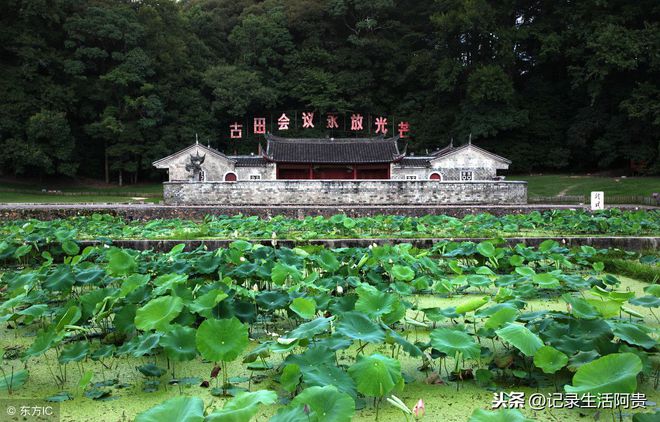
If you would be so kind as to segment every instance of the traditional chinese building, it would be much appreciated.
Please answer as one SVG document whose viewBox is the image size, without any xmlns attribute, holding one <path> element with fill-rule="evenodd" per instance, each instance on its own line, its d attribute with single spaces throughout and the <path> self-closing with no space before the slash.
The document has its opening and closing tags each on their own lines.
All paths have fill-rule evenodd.
<svg viewBox="0 0 660 422">
<path fill-rule="evenodd" d="M 369 179 L 373 180 L 394 179 L 414 180 L 461 181 L 495 180 L 498 176 L 496 171 L 509 169 L 510 161 L 470 143 L 456 148 L 451 144 L 426 156 L 409 156 L 399 148 L 399 137 L 353 138 L 284 138 L 266 134 L 266 148 L 256 155 L 229 156 L 209 147 L 196 143 L 178 152 L 153 163 L 155 167 L 168 170 L 169 181 L 181 181 L 192 180 L 192 174 L 188 168 L 192 157 L 205 157 L 196 181 L 281 180 L 307 180 Z"/>
<path fill-rule="evenodd" d="M 164 184 L 165 201 L 172 204 L 301 204 L 476 203 L 526 203 L 526 182 L 504 182 L 496 172 L 508 169 L 511 161 L 469 143 L 455 148 L 452 144 L 425 156 L 406 155 L 405 148 L 400 147 L 398 137 L 350 138 L 286 138 L 265 134 L 266 144 L 256 155 L 226 155 L 212 148 L 197 143 L 153 163 L 155 167 L 168 170 L 169 181 Z"/>
</svg>

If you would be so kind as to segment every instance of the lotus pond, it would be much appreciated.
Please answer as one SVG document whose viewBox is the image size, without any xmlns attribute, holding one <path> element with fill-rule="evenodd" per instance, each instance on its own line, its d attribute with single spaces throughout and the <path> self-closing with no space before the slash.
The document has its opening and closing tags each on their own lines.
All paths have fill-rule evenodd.
<svg viewBox="0 0 660 422">
<path fill-rule="evenodd" d="M 486 213 L 470 215 L 460 218 L 443 215 L 429 215 L 421 217 L 410 217 L 394 215 L 352 218 L 339 214 L 329 217 L 307 217 L 303 219 L 293 219 L 281 216 L 264 219 L 254 216 L 209 216 L 202 221 L 174 219 L 166 220 L 158 219 L 147 222 L 129 220 L 105 214 L 99 214 L 47 221 L 32 220 L 0 222 L 0 234 L 9 238 L 31 242 L 53 239 L 195 239 L 268 239 L 272 238 L 302 240 L 321 238 L 393 238 L 510 237 L 520 236 L 621 235 L 647 236 L 660 235 L 660 210 L 629 210 L 610 209 L 593 213 L 581 210 L 558 210 L 496 216 Z"/>
<path fill-rule="evenodd" d="M 660 372 L 658 349 L 660 290 L 657 279 L 642 281 L 607 272 L 605 264 L 615 259 L 658 272 L 658 252 L 635 253 L 584 246 L 571 250 L 550 239 L 536 248 L 519 245 L 510 248 L 498 239 L 478 243 L 441 241 L 428 249 L 417 249 L 407 244 L 329 250 L 321 247 L 275 248 L 238 240 L 225 249 L 185 251 L 183 243 L 166 253 L 130 250 L 104 245 L 81 248 L 72 236 L 33 237 L 16 235 L 5 237 L 1 252 L 0 301 L 2 364 L 0 391 L 4 396 L 45 399 L 60 403 L 64 420 L 227 421 L 472 420 L 476 421 L 575 420 L 584 415 L 590 418 L 656 420 Z M 529 408 L 491 411 L 496 392 L 571 393 L 580 402 L 609 393 L 644 393 L 643 408 L 558 408 L 535 411 Z"/>
</svg>

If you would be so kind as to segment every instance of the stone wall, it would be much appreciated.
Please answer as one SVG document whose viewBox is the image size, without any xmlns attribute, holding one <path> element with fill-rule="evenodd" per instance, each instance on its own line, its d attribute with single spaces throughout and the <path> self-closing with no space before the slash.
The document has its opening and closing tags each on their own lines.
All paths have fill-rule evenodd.
<svg viewBox="0 0 660 422">
<path fill-rule="evenodd" d="M 383 215 L 393 215 L 415 217 L 427 215 L 444 215 L 461 218 L 467 215 L 487 213 L 497 216 L 559 210 L 579 210 L 589 212 L 589 207 L 584 205 L 543 205 L 539 204 L 525 205 L 382 205 L 317 206 L 309 205 L 280 206 L 221 205 L 204 205 L 174 206 L 150 204 L 119 204 L 115 203 L 105 204 L 99 203 L 83 204 L 0 204 L 0 220 L 25 220 L 35 218 L 43 221 L 80 216 L 90 216 L 96 213 L 113 215 L 129 220 L 148 221 L 156 219 L 170 219 L 177 218 L 201 221 L 208 215 L 220 216 L 233 215 L 257 216 L 261 218 L 269 218 L 279 215 L 289 218 L 301 218 L 319 216 L 328 217 L 342 213 L 352 217 L 363 217 Z M 632 211 L 658 209 L 649 206 L 629 205 L 607 206 Z"/>
<path fill-rule="evenodd" d="M 260 175 L 262 180 L 274 180 L 276 173 L 275 168 L 275 164 L 269 163 L 264 166 L 244 167 L 235 167 L 233 171 L 237 174 L 237 180 L 250 180 L 250 175 Z M 221 178 L 216 180 L 222 180 Z"/>
<path fill-rule="evenodd" d="M 164 200 L 167 205 L 306 205 L 393 205 L 397 204 L 412 205 L 467 204 L 525 204 L 527 200 L 527 183 L 514 181 L 510 182 L 492 181 L 462 182 L 443 182 L 424 180 L 409 181 L 401 180 L 302 180 L 294 181 L 278 180 L 240 181 L 234 182 L 164 182 Z"/>
</svg>

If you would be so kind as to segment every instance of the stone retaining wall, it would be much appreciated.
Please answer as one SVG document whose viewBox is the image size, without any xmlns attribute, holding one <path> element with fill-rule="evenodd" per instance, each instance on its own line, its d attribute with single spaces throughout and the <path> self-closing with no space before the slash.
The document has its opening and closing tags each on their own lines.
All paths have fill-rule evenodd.
<svg viewBox="0 0 660 422">
<path fill-rule="evenodd" d="M 656 250 L 660 247 L 660 237 L 626 237 L 622 236 L 596 237 L 572 237 L 513 237 L 504 239 L 507 245 L 514 246 L 520 243 L 530 246 L 539 246 L 544 240 L 553 239 L 567 247 L 573 247 L 587 245 L 597 248 L 616 248 L 633 251 Z M 251 241 L 265 245 L 291 248 L 303 245 L 321 245 L 328 248 L 364 247 L 374 244 L 380 245 L 389 244 L 410 243 L 417 248 L 430 248 L 436 243 L 443 240 L 480 242 L 490 238 L 454 238 L 450 239 L 428 238 L 413 238 L 409 239 L 389 238 L 370 239 L 363 238 L 359 239 L 332 239 L 296 240 L 282 239 L 275 242 L 269 239 Z M 233 240 L 116 240 L 112 243 L 118 247 L 142 250 L 151 249 L 158 252 L 167 252 L 177 245 L 182 243 L 186 245 L 186 250 L 191 250 L 203 245 L 210 250 L 227 247 Z M 99 241 L 85 240 L 79 242 L 82 247 L 99 244 Z"/>
<path fill-rule="evenodd" d="M 478 181 L 470 182 L 415 180 L 263 180 L 259 181 L 217 182 L 164 182 L 164 202 L 169 205 L 309 205 L 418 205 L 459 204 L 527 204 L 527 182 L 517 181 Z"/>
<path fill-rule="evenodd" d="M 232 206 L 225 205 L 208 206 L 168 206 L 152 204 L 104 204 L 100 203 L 84 204 L 39 204 L 19 203 L 17 204 L 0 204 L 0 220 L 24 220 L 29 219 L 50 220 L 80 216 L 89 216 L 95 213 L 108 214 L 130 220 L 148 221 L 155 219 L 170 219 L 177 218 L 201 221 L 207 215 L 221 216 L 238 214 L 268 218 L 279 215 L 300 219 L 310 216 L 330 216 L 343 213 L 351 217 L 364 217 L 382 215 L 395 215 L 417 217 L 427 215 L 446 215 L 459 218 L 472 214 L 487 213 L 497 216 L 557 210 L 580 210 L 589 211 L 589 207 L 582 205 L 466 205 L 439 205 L 421 206 L 417 205 L 345 206 Z M 630 210 L 649 210 L 658 208 L 643 206 L 628 206 L 624 205 L 615 207 Z"/>
</svg>

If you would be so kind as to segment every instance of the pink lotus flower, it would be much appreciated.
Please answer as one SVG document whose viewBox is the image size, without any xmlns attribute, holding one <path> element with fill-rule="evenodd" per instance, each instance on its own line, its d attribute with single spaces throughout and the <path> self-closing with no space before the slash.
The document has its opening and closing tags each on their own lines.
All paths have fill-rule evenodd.
<svg viewBox="0 0 660 422">
<path fill-rule="evenodd" d="M 424 403 L 422 399 L 420 399 L 413 408 L 412 412 L 416 420 L 417 419 L 423 417 L 425 413 L 425 407 Z"/>
</svg>

